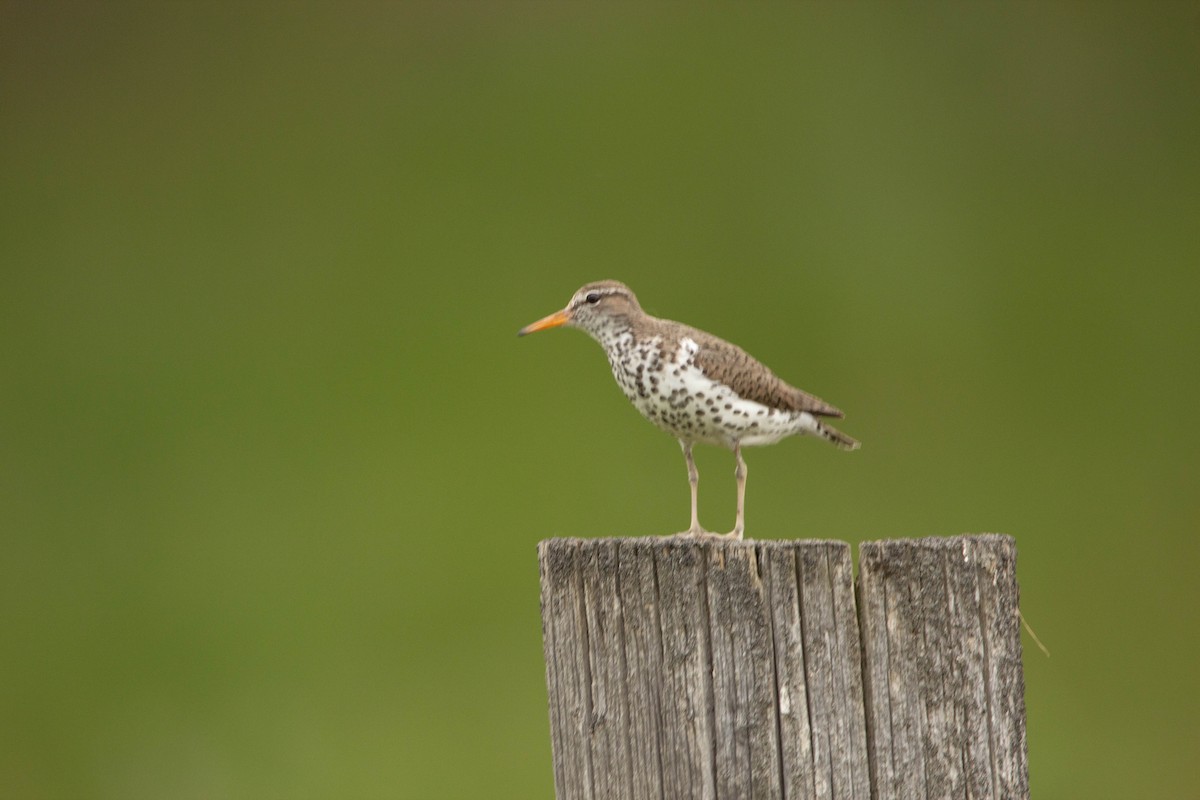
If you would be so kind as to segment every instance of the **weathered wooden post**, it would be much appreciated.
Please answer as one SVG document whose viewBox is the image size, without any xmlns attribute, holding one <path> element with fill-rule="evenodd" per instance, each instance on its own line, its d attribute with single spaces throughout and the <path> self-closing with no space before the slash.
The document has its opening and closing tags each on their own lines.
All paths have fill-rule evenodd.
<svg viewBox="0 0 1200 800">
<path fill-rule="evenodd" d="M 556 791 L 559 800 L 592 799 L 858 798 L 877 800 L 916 797 L 1024 798 L 1028 796 L 1014 542 L 1006 536 L 979 536 L 863 543 L 857 604 L 849 544 L 827 541 L 735 541 L 678 539 L 554 539 L 539 545 L 544 638 Z"/>
</svg>

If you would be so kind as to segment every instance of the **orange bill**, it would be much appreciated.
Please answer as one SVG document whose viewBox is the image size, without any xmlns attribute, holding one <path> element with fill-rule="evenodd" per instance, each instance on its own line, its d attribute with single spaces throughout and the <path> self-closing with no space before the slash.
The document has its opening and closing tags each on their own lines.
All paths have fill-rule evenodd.
<svg viewBox="0 0 1200 800">
<path fill-rule="evenodd" d="M 571 319 L 565 309 L 554 313 L 523 328 L 518 332 L 518 336 L 523 336 L 527 334 L 547 329 L 561 326 L 567 323 Z"/>
</svg>

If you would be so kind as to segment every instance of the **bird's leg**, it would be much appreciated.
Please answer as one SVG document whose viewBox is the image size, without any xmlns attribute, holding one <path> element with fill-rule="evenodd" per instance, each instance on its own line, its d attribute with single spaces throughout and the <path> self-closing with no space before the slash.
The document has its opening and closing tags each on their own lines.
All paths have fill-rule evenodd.
<svg viewBox="0 0 1200 800">
<path fill-rule="evenodd" d="M 698 536 L 707 533 L 700 525 L 698 521 L 698 471 L 694 462 L 692 450 L 692 443 L 681 439 L 680 444 L 686 459 L 691 495 L 691 521 L 689 529 L 679 535 Z"/>
<path fill-rule="evenodd" d="M 735 476 L 737 480 L 737 509 L 735 527 L 727 536 L 734 539 L 742 540 L 744 532 L 744 512 L 747 469 L 745 462 L 742 456 L 740 442 L 735 444 L 734 451 L 736 462 Z"/>
</svg>

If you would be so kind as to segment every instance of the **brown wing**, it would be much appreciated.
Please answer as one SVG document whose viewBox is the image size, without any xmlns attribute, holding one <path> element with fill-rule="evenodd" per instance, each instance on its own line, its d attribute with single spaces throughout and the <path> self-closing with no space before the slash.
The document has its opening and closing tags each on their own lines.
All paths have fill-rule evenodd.
<svg viewBox="0 0 1200 800">
<path fill-rule="evenodd" d="M 774 374 L 771 370 L 737 346 L 702 331 L 693 329 L 689 332 L 700 347 L 696 358 L 697 366 L 708 376 L 730 387 L 741 397 L 779 410 L 808 412 L 818 416 L 843 417 L 843 412 L 815 396 L 791 386 Z"/>
</svg>

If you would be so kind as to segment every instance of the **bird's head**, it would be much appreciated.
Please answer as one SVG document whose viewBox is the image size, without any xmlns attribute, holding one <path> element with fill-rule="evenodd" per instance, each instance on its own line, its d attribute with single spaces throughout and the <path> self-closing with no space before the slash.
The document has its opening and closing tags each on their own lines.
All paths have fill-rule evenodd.
<svg viewBox="0 0 1200 800">
<path fill-rule="evenodd" d="M 628 327 L 631 318 L 643 312 L 630 288 L 617 281 L 607 280 L 587 284 L 577 291 L 565 308 L 527 326 L 518 332 L 519 336 L 554 327 L 565 326 L 581 329 L 601 340 L 604 333 Z"/>
</svg>

